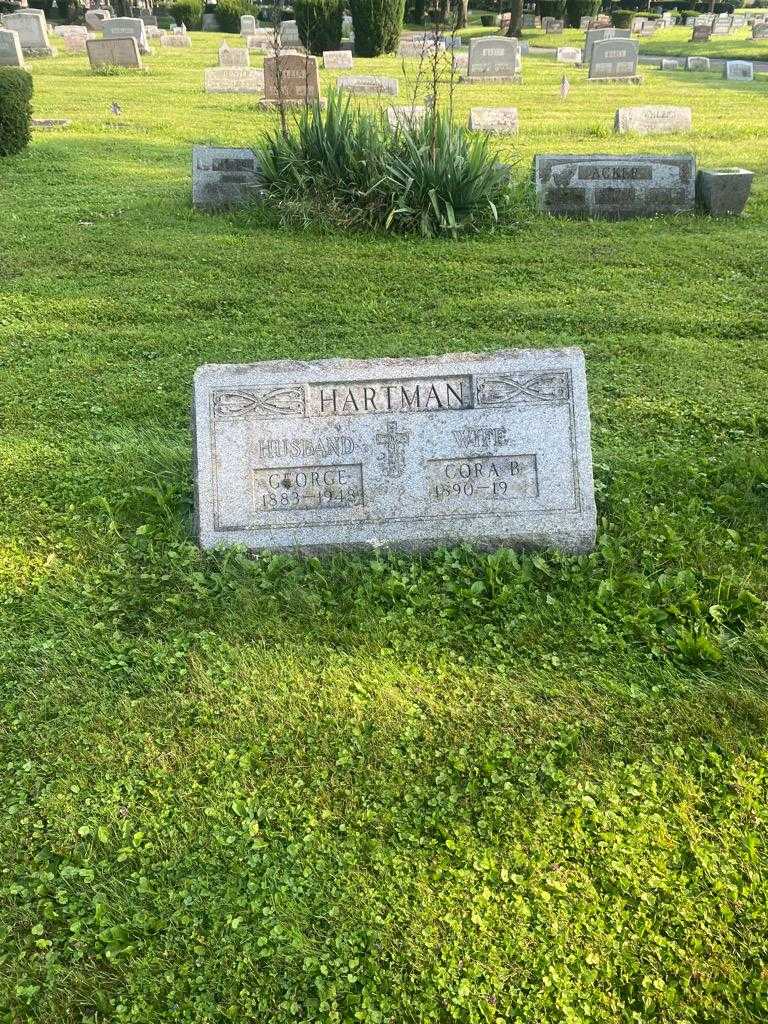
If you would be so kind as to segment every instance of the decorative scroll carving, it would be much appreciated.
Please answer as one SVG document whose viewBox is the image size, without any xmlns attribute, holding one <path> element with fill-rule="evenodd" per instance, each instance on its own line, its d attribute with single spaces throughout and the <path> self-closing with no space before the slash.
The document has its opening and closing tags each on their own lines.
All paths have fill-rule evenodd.
<svg viewBox="0 0 768 1024">
<path fill-rule="evenodd" d="M 500 376 L 478 378 L 476 385 L 476 399 L 478 407 L 522 405 L 555 404 L 570 400 L 570 383 L 568 371 L 552 371 L 535 373 L 516 373 Z"/>
<path fill-rule="evenodd" d="M 213 402 L 214 416 L 219 417 L 234 418 L 247 417 L 261 419 L 289 416 L 305 416 L 305 400 L 303 386 L 291 386 L 215 392 Z"/>
</svg>

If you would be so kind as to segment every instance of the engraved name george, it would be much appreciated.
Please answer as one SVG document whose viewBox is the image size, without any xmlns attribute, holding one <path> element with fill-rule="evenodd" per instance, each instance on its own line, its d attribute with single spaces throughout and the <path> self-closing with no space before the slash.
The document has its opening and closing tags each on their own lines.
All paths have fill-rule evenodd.
<svg viewBox="0 0 768 1024">
<path fill-rule="evenodd" d="M 313 465 L 293 467 L 267 468 L 260 467 L 251 471 L 253 502 L 253 510 L 258 513 L 349 508 L 362 505 L 364 500 L 362 470 L 362 464 L 341 465 Z"/>
</svg>

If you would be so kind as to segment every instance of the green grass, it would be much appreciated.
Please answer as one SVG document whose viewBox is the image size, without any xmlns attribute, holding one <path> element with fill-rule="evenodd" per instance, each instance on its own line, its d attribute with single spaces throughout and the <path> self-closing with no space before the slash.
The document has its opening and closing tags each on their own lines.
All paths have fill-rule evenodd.
<svg viewBox="0 0 768 1024">
<path fill-rule="evenodd" d="M 201 216 L 189 207 L 192 143 L 250 144 L 274 119 L 246 96 L 205 96 L 201 69 L 214 63 L 220 37 L 195 35 L 191 52 L 156 51 L 145 76 L 92 77 L 80 56 L 33 62 L 35 116 L 72 118 L 71 129 L 36 135 L 27 153 L 0 162 L 0 678 L 3 769 L 0 779 L 0 1021 L 54 1024 L 280 1022 L 764 1022 L 768 997 L 766 624 L 768 519 L 766 268 L 768 261 L 766 83 L 731 84 L 714 75 L 646 73 L 643 86 L 592 86 L 575 70 L 567 103 L 557 97 L 562 68 L 543 58 L 526 60 L 523 86 L 459 87 L 456 118 L 475 104 L 518 105 L 522 132 L 499 148 L 522 182 L 535 152 L 694 152 L 703 165 L 743 165 L 758 172 L 746 216 L 723 222 L 695 216 L 616 224 L 550 220 L 523 209 L 514 229 L 454 243 L 277 229 L 260 213 Z M 187 533 L 191 494 L 189 407 L 192 372 L 201 362 L 419 354 L 576 344 L 587 353 L 600 531 L 591 557 L 440 552 L 427 557 L 340 557 L 323 561 L 200 554 Z M 690 104 L 696 129 L 685 137 L 617 138 L 610 127 L 620 103 Z M 400 62 L 383 58 L 355 69 L 399 74 Z"/>
<path fill-rule="evenodd" d="M 768 61 L 768 41 L 764 39 L 752 40 L 751 28 L 737 29 L 727 36 L 713 36 L 706 42 L 691 43 L 692 27 L 676 26 L 668 29 L 660 29 L 651 37 L 631 36 L 639 42 L 639 53 L 672 57 L 676 56 L 701 55 L 717 58 L 728 58 L 761 61 Z M 584 46 L 585 33 L 578 29 L 567 29 L 559 36 L 532 29 L 523 32 L 523 38 L 533 46 L 549 47 L 570 46 Z M 470 29 L 468 34 L 477 34 L 474 29 Z"/>
</svg>

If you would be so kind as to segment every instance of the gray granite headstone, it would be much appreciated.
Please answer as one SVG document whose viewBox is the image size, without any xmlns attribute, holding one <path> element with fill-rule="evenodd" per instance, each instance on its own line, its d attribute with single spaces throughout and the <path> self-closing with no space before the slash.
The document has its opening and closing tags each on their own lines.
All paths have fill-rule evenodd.
<svg viewBox="0 0 768 1024">
<path fill-rule="evenodd" d="M 474 131 L 505 135 L 517 133 L 519 128 L 518 111 L 517 107 L 501 107 L 497 108 L 485 107 L 474 107 L 470 109 L 468 126 L 470 130 Z"/>
<path fill-rule="evenodd" d="M 242 15 L 240 18 L 240 35 L 247 36 L 254 34 L 257 28 L 257 21 L 254 15 Z"/>
<path fill-rule="evenodd" d="M 379 94 L 398 95 L 399 84 L 397 79 L 383 76 L 369 75 L 359 75 L 357 76 L 339 76 L 336 82 L 336 87 L 339 91 L 344 92 L 363 94 Z"/>
<path fill-rule="evenodd" d="M 300 45 L 301 42 L 296 20 L 286 20 L 281 22 L 280 27 L 280 36 L 282 44 L 288 46 Z"/>
<path fill-rule="evenodd" d="M 619 108 L 616 113 L 615 120 L 615 130 L 621 134 L 630 132 L 645 135 L 674 133 L 692 131 L 692 113 L 690 107 L 668 106 L 637 106 Z"/>
<path fill-rule="evenodd" d="M 251 149 L 205 146 L 200 145 L 193 148 L 192 163 L 192 201 L 196 208 L 209 210 L 248 204 L 262 196 L 258 162 L 254 153 Z"/>
<path fill-rule="evenodd" d="M 283 52 L 278 56 L 264 58 L 264 98 L 261 102 L 264 107 L 274 106 L 280 103 L 287 105 L 302 105 L 312 103 L 320 99 L 317 57 L 297 54 L 287 54 Z"/>
<path fill-rule="evenodd" d="M 712 216 L 731 216 L 741 214 L 748 199 L 754 174 L 746 169 L 733 167 L 729 168 L 700 170 L 697 176 L 696 191 L 697 204 Z"/>
<path fill-rule="evenodd" d="M 752 36 L 753 40 L 763 40 L 768 39 L 768 24 L 763 23 L 754 25 L 752 29 Z"/>
<path fill-rule="evenodd" d="M 16 32 L 24 55 L 38 57 L 55 56 L 56 51 L 51 47 L 48 37 L 45 16 L 42 10 L 25 10 L 13 13 L 0 15 L 0 23 L 3 28 Z"/>
<path fill-rule="evenodd" d="M 706 72 L 710 71 L 710 60 L 708 57 L 700 56 L 689 56 L 686 60 L 686 70 L 693 72 Z"/>
<path fill-rule="evenodd" d="M 140 53 L 146 54 L 150 52 L 147 40 L 145 25 L 140 18 L 119 17 L 110 19 L 102 24 L 103 39 L 131 37 L 136 39 Z"/>
<path fill-rule="evenodd" d="M 142 68 L 142 61 L 137 41 L 132 35 L 110 39 L 87 39 L 86 44 L 91 69 L 97 69 L 107 67 Z"/>
<path fill-rule="evenodd" d="M 466 80 L 470 81 L 497 80 L 519 81 L 522 64 L 519 40 L 507 37 L 495 36 L 495 37 L 470 38 L 468 69 Z"/>
<path fill-rule="evenodd" d="M 323 51 L 323 63 L 325 69 L 342 70 L 347 70 L 353 68 L 353 58 L 352 53 L 348 50 L 329 51 Z"/>
<path fill-rule="evenodd" d="M 693 155 L 668 156 L 556 155 L 536 155 L 534 163 L 535 186 L 539 208 L 554 215 L 611 219 L 623 219 L 693 211 L 695 195 L 696 161 Z"/>
<path fill-rule="evenodd" d="M 195 373 L 193 409 L 197 533 L 202 548 L 241 543 L 251 550 L 296 550 L 315 553 L 386 546 L 415 549 L 460 543 L 482 546 L 549 546 L 571 552 L 586 552 L 594 546 L 596 524 L 584 356 L 580 349 L 509 350 L 488 354 L 462 353 L 427 358 L 203 365 Z"/>
<path fill-rule="evenodd" d="M 592 48 L 597 41 L 608 39 L 630 39 L 631 34 L 629 30 L 621 30 L 609 27 L 607 28 L 601 28 L 591 29 L 587 32 L 585 42 L 583 57 L 584 64 L 589 65 L 592 54 Z"/>
<path fill-rule="evenodd" d="M 263 94 L 265 89 L 265 77 L 263 69 L 239 66 L 226 66 L 206 69 L 204 73 L 204 89 L 205 93 Z"/>
<path fill-rule="evenodd" d="M 0 66 L 7 66 L 24 67 L 25 65 L 21 46 L 18 33 L 9 29 L 0 29 Z"/>
<path fill-rule="evenodd" d="M 639 48 L 637 42 L 632 40 L 612 38 L 597 41 L 593 44 L 588 76 L 588 80 L 607 80 L 636 78 L 637 74 L 637 67 Z"/>
<path fill-rule="evenodd" d="M 741 60 L 730 60 L 725 62 L 723 71 L 723 75 L 727 80 L 744 81 L 752 81 L 754 76 L 754 67 L 752 62 Z"/>
</svg>

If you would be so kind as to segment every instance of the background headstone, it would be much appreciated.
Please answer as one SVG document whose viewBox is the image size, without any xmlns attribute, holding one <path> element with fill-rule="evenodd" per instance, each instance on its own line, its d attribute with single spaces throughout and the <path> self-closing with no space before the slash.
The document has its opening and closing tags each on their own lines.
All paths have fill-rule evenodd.
<svg viewBox="0 0 768 1024">
<path fill-rule="evenodd" d="M 741 60 L 733 60 L 725 62 L 723 73 L 724 77 L 728 80 L 743 81 L 752 81 L 754 76 L 754 67 L 752 62 Z"/>
<path fill-rule="evenodd" d="M 686 70 L 694 72 L 706 72 L 710 71 L 710 61 L 708 57 L 700 56 L 689 56 L 686 60 Z"/>
<path fill-rule="evenodd" d="M 267 57 L 264 61 L 264 106 L 279 103 L 281 98 L 283 103 L 293 105 L 311 103 L 320 98 L 317 57 L 281 53 L 279 57 Z M 282 92 L 280 97 L 278 90 L 278 81 Z"/>
<path fill-rule="evenodd" d="M 147 40 L 145 27 L 140 18 L 126 18 L 122 17 L 110 19 L 102 24 L 103 39 L 112 39 L 130 37 L 135 37 L 140 53 L 146 54 L 150 52 Z"/>
<path fill-rule="evenodd" d="M 398 95 L 399 89 L 399 83 L 397 79 L 383 76 L 369 75 L 358 75 L 356 76 L 338 76 L 336 83 L 336 87 L 339 91 L 363 94 L 379 94 Z"/>
<path fill-rule="evenodd" d="M 137 41 L 133 36 L 124 36 L 111 39 L 88 39 L 86 43 L 87 51 L 91 68 L 96 69 L 104 67 L 111 67 L 142 68 L 142 62 Z"/>
<path fill-rule="evenodd" d="M 265 89 L 265 74 L 263 69 L 240 66 L 225 66 L 223 67 L 205 69 L 204 76 L 204 92 L 209 93 L 226 93 L 263 94 Z"/>
<path fill-rule="evenodd" d="M 420 124 L 424 121 L 426 114 L 425 106 L 389 106 L 386 111 L 387 115 L 387 120 L 390 128 L 394 128 L 414 127 Z"/>
<path fill-rule="evenodd" d="M 624 79 L 637 77 L 638 47 L 637 41 L 613 38 L 597 41 L 593 44 L 591 61 L 589 65 L 588 80 Z"/>
<path fill-rule="evenodd" d="M 535 156 L 534 168 L 535 186 L 540 210 L 556 215 L 613 219 L 623 219 L 693 211 L 695 196 L 696 162 L 692 155 L 668 156 L 550 155 Z"/>
<path fill-rule="evenodd" d="M 301 41 L 296 21 L 294 20 L 286 20 L 280 22 L 280 36 L 282 44 L 288 46 L 296 46 L 301 45 Z"/>
<path fill-rule="evenodd" d="M 470 130 L 503 135 L 516 134 L 519 128 L 518 111 L 515 107 L 494 108 L 490 107 L 474 107 L 470 109 L 468 126 Z"/>
<path fill-rule="evenodd" d="M 194 146 L 192 160 L 192 194 L 193 204 L 196 208 L 211 210 L 229 206 L 236 206 L 251 202 L 259 198 L 261 191 L 258 162 L 252 149 L 204 146 Z"/>
<path fill-rule="evenodd" d="M 594 545 L 596 522 L 584 356 L 579 348 L 454 354 L 420 359 L 289 361 L 200 367 L 195 374 L 193 404 L 196 524 L 201 547 L 240 543 L 252 550 L 300 550 L 316 553 L 348 548 L 392 546 L 411 549 L 453 544 L 547 546 L 573 552 L 589 551 Z"/>
<path fill-rule="evenodd" d="M 631 132 L 644 135 L 686 132 L 692 130 L 692 113 L 690 107 L 668 106 L 638 106 L 618 108 L 615 119 L 615 130 L 621 134 Z"/>
<path fill-rule="evenodd" d="M 625 30 L 621 30 L 608 27 L 606 28 L 590 29 L 587 33 L 585 41 L 583 60 L 584 64 L 589 65 L 592 53 L 592 48 L 596 42 L 606 39 L 630 39 L 631 34 L 629 29 Z"/>
<path fill-rule="evenodd" d="M 164 47 L 173 48 L 190 48 L 193 44 L 190 36 L 186 34 L 172 33 L 163 33 L 160 39 L 160 45 Z"/>
<path fill-rule="evenodd" d="M 564 63 L 581 63 L 582 59 L 582 50 L 575 47 L 561 47 L 557 49 L 557 61 Z"/>
<path fill-rule="evenodd" d="M 323 63 L 325 69 L 345 70 L 353 68 L 353 57 L 351 52 L 347 50 L 340 50 L 338 51 L 323 51 Z"/>
<path fill-rule="evenodd" d="M 9 14 L 0 15 L 0 23 L 3 28 L 17 32 L 23 55 L 34 56 L 55 56 L 55 50 L 51 47 L 48 37 L 45 16 L 42 10 L 24 10 Z"/>
<path fill-rule="evenodd" d="M 257 29 L 257 21 L 254 15 L 241 15 L 240 20 L 240 35 L 247 36 L 254 34 Z"/>
<path fill-rule="evenodd" d="M 708 42 L 711 35 L 711 26 L 707 24 L 703 25 L 695 25 L 692 32 L 691 42 Z"/>
<path fill-rule="evenodd" d="M 470 38 L 467 80 L 518 80 L 520 75 L 522 64 L 518 39 L 498 36 L 494 37 Z"/>
<path fill-rule="evenodd" d="M 93 30 L 101 30 L 103 22 L 111 19 L 111 15 L 109 11 L 98 9 L 86 11 L 84 17 L 85 22 L 87 27 Z"/>
<path fill-rule="evenodd" d="M 219 67 L 250 67 L 250 57 L 249 50 L 244 47 L 230 47 L 224 42 L 219 49 Z"/>
<path fill-rule="evenodd" d="M 18 33 L 9 29 L 0 29 L 0 66 L 7 66 L 24 67 L 25 63 Z"/>
</svg>

